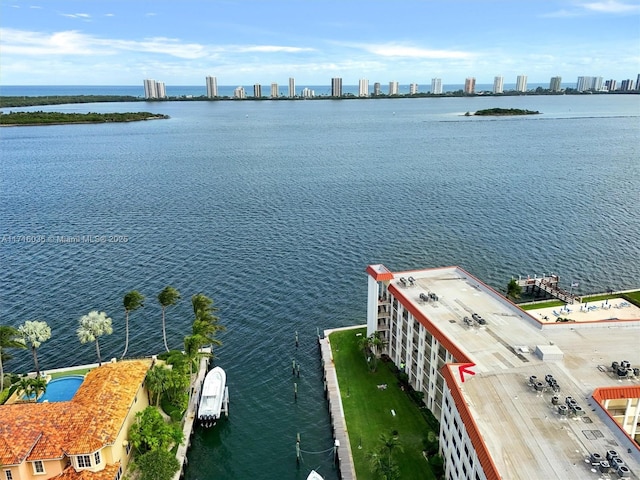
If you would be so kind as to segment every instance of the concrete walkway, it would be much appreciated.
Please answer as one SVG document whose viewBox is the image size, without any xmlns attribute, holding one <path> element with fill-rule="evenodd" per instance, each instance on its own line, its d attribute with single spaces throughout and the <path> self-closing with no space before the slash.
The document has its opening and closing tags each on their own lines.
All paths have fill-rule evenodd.
<svg viewBox="0 0 640 480">
<path fill-rule="evenodd" d="M 183 474 L 184 467 L 187 463 L 187 452 L 191 442 L 191 437 L 193 433 L 195 418 L 196 418 L 202 385 L 207 372 L 210 358 L 208 355 L 200 359 L 200 363 L 197 375 L 192 386 L 192 392 L 187 410 L 185 414 L 183 427 L 184 441 L 177 449 L 176 457 L 180 464 L 180 468 L 173 478 L 173 480 L 180 480 Z M 210 349 L 202 349 L 202 353 L 210 353 Z"/>
<path fill-rule="evenodd" d="M 319 339 L 323 366 L 324 370 L 325 388 L 329 405 L 329 412 L 335 440 L 339 441 L 338 456 L 338 462 L 342 480 L 355 480 L 356 476 L 343 408 L 342 405 L 338 381 L 328 336 L 331 331 L 324 331 L 325 338 Z"/>
</svg>

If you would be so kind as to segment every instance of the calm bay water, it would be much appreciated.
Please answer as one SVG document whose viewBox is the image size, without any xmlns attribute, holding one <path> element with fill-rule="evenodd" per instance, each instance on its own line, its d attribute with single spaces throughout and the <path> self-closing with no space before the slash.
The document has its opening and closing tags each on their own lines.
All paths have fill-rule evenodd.
<svg viewBox="0 0 640 480">
<path fill-rule="evenodd" d="M 126 124 L 1 128 L 0 143 L 0 320 L 13 326 L 29 319 L 47 320 L 54 334 L 38 351 L 42 369 L 96 361 L 94 346 L 80 344 L 74 336 L 78 318 L 92 309 L 105 310 L 114 320 L 115 332 L 100 342 L 104 357 L 122 354 L 124 330 L 123 294 L 136 288 L 148 297 L 144 308 L 131 314 L 130 355 L 146 355 L 162 351 L 160 312 L 155 296 L 168 283 L 183 292 L 183 302 L 168 311 L 169 345 L 179 349 L 192 321 L 189 296 L 200 291 L 214 298 L 226 330 L 215 361 L 226 369 L 232 402 L 230 419 L 214 430 L 194 435 L 186 479 L 299 479 L 314 467 L 328 479 L 337 478 L 326 453 L 305 455 L 303 467 L 295 469 L 295 437 L 300 432 L 303 450 L 317 452 L 331 448 L 332 442 L 322 385 L 315 330 L 364 323 L 366 311 L 366 264 L 382 263 L 395 270 L 458 264 L 497 289 L 503 289 L 512 275 L 556 272 L 566 286 L 571 280 L 580 281 L 579 292 L 634 288 L 640 283 L 640 186 L 640 95 L 425 99 L 298 102 L 214 102 L 68 105 L 36 109 L 70 111 L 117 111 L 146 110 L 170 115 L 171 119 Z M 543 115 L 505 118 L 468 118 L 462 113 L 490 107 L 523 108 L 542 111 Z M 59 243 L 56 237 L 126 236 L 127 242 Z M 31 357 L 25 351 L 7 365 L 12 371 L 32 368 Z M 45 242 L 11 241 L 9 235 L 45 236 Z M 301 379 L 291 377 L 292 359 L 301 363 Z M 293 399 L 293 382 L 298 382 L 299 401 Z M 293 344 L 297 330 L 301 346 Z"/>
</svg>

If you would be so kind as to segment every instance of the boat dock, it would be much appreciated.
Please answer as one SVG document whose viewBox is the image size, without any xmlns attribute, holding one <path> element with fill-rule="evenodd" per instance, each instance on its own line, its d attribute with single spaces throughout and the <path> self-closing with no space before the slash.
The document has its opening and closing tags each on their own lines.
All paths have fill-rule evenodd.
<svg viewBox="0 0 640 480">
<path fill-rule="evenodd" d="M 335 367 L 332 356 L 331 347 L 328 339 L 329 331 L 324 331 L 324 338 L 318 337 L 324 374 L 324 388 L 328 403 L 329 413 L 332 426 L 334 439 L 338 446 L 336 463 L 342 480 L 355 480 L 356 476 L 346 424 Z"/>
<path fill-rule="evenodd" d="M 516 283 L 527 292 L 544 292 L 549 295 L 567 303 L 572 304 L 579 299 L 578 296 L 559 287 L 559 279 L 558 275 L 552 274 L 548 275 L 544 274 L 539 277 L 536 275 L 523 278 L 519 276 Z"/>
<path fill-rule="evenodd" d="M 187 463 L 187 451 L 191 444 L 191 437 L 193 433 L 202 386 L 209 366 L 210 357 L 208 355 L 201 358 L 196 378 L 190 389 L 190 395 L 188 407 L 184 417 L 183 426 L 184 442 L 178 446 L 176 457 L 180 465 L 179 469 L 174 476 L 172 480 L 180 480 L 184 471 L 184 467 Z M 225 389 L 226 407 L 226 413 L 228 416 L 228 391 Z M 210 353 L 211 349 L 205 348 L 201 353 Z"/>
</svg>

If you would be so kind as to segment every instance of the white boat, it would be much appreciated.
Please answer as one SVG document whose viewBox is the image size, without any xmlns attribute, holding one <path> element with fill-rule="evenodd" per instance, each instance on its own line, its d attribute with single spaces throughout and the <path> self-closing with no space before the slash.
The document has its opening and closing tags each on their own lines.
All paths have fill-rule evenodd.
<svg viewBox="0 0 640 480">
<path fill-rule="evenodd" d="M 307 480 L 324 480 L 323 477 L 314 470 L 312 470 L 309 474 L 307 478 Z"/>
<path fill-rule="evenodd" d="M 198 420 L 200 424 L 206 427 L 210 427 L 214 426 L 220 417 L 225 402 L 226 390 L 226 372 L 220 367 L 216 367 L 207 373 L 202 388 L 202 393 L 198 410 Z"/>
</svg>

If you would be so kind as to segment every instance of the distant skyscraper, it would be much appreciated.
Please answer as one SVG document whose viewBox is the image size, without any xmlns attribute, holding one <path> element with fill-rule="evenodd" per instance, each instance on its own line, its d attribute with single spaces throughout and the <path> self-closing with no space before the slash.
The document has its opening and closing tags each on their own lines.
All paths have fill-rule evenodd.
<svg viewBox="0 0 640 480">
<path fill-rule="evenodd" d="M 561 84 L 562 78 L 559 76 L 553 76 L 555 77 L 551 77 L 550 84 L 550 88 L 549 86 L 550 91 L 555 92 L 560 92 L 561 90 Z"/>
<path fill-rule="evenodd" d="M 368 97 L 369 95 L 369 83 L 368 79 L 360 79 L 359 82 L 359 96 L 362 97 Z"/>
<path fill-rule="evenodd" d="M 144 94 L 146 99 L 154 99 L 158 98 L 157 82 L 155 80 L 151 79 L 145 79 L 143 83 L 144 85 Z"/>
<path fill-rule="evenodd" d="M 410 86 L 410 94 L 413 95 L 417 94 L 418 92 L 418 84 L 416 83 L 411 83 Z"/>
<path fill-rule="evenodd" d="M 527 90 L 527 75 L 519 75 L 517 76 L 516 85 L 516 91 L 521 92 L 526 92 Z"/>
<path fill-rule="evenodd" d="M 261 86 L 260 84 L 254 84 L 253 89 L 255 98 L 259 98 L 262 97 Z"/>
<path fill-rule="evenodd" d="M 315 91 L 310 89 L 306 87 L 302 90 L 301 95 L 304 98 L 311 98 L 315 96 Z"/>
<path fill-rule="evenodd" d="M 246 97 L 246 93 L 244 87 L 240 86 L 239 86 L 234 89 L 234 98 L 239 99 L 245 99 Z"/>
<path fill-rule="evenodd" d="M 378 96 L 381 95 L 381 86 L 380 82 L 375 82 L 374 85 L 374 90 L 373 94 L 374 96 Z"/>
<path fill-rule="evenodd" d="M 296 96 L 295 89 L 295 79 L 292 77 L 290 77 L 288 81 L 288 90 L 289 88 L 288 94 L 289 98 L 293 98 Z"/>
<path fill-rule="evenodd" d="M 278 84 L 276 83 L 271 83 L 271 98 L 277 98 L 279 95 L 278 88 Z"/>
<path fill-rule="evenodd" d="M 166 92 L 166 88 L 164 82 L 158 82 L 152 79 L 145 79 L 143 83 L 144 87 L 145 99 L 163 99 L 167 97 Z"/>
<path fill-rule="evenodd" d="M 502 76 L 495 76 L 494 78 L 493 89 L 493 93 L 495 94 L 499 94 L 503 93 L 504 85 L 504 77 Z"/>
<path fill-rule="evenodd" d="M 621 81 L 620 91 L 633 91 L 634 89 L 634 80 L 630 79 L 626 79 Z"/>
<path fill-rule="evenodd" d="M 592 77 L 592 82 L 591 89 L 594 91 L 601 91 L 603 88 L 603 78 L 601 77 Z"/>
<path fill-rule="evenodd" d="M 476 81 L 475 77 L 467 77 L 465 80 L 464 89 L 464 93 L 469 94 L 474 94 L 475 92 L 475 87 Z"/>
<path fill-rule="evenodd" d="M 608 91 L 615 91 L 617 88 L 617 81 L 613 79 L 612 79 L 605 81 L 605 86 Z"/>
<path fill-rule="evenodd" d="M 213 98 L 218 97 L 218 91 L 217 78 L 213 76 L 207 76 L 206 79 L 207 97 L 209 98 Z"/>
<path fill-rule="evenodd" d="M 431 85 L 431 93 L 434 94 L 441 94 L 443 93 L 442 80 L 441 78 L 432 78 Z"/>
<path fill-rule="evenodd" d="M 639 90 L 640 92 L 640 74 L 637 75 L 636 84 L 636 90 Z"/>
<path fill-rule="evenodd" d="M 331 81 L 331 96 L 334 97 L 341 97 L 342 95 L 342 78 L 338 77 L 334 77 Z"/>
<path fill-rule="evenodd" d="M 165 83 L 163 82 L 156 82 L 157 97 L 161 99 L 163 99 L 167 97 Z"/>
<path fill-rule="evenodd" d="M 398 95 L 399 91 L 399 85 L 397 81 L 392 81 L 390 82 L 389 83 L 389 95 Z"/>
</svg>

